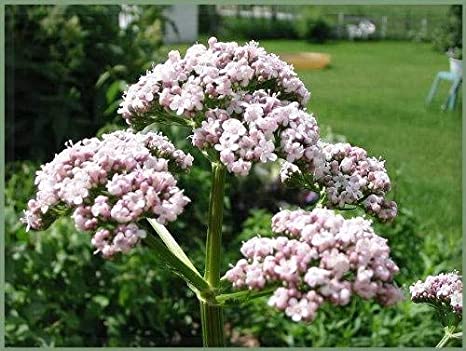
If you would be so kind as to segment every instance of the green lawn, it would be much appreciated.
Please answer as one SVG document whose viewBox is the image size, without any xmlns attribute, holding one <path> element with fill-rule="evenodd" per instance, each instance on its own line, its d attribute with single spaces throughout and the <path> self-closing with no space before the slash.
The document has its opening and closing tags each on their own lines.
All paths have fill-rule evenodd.
<svg viewBox="0 0 466 351">
<path fill-rule="evenodd" d="M 448 85 L 445 81 L 431 107 L 425 108 L 424 101 L 436 71 L 449 70 L 446 56 L 432 50 L 430 44 L 407 42 L 346 42 L 318 45 L 294 41 L 261 41 L 262 45 L 269 51 L 278 53 L 308 51 L 323 52 L 331 55 L 331 67 L 323 70 L 297 71 L 312 94 L 308 109 L 316 114 L 320 125 L 329 125 L 335 133 L 345 135 L 350 142 L 366 148 L 373 156 L 383 156 L 394 183 L 396 195 L 401 207 L 410 208 L 424 227 L 425 234 L 438 238 L 454 252 L 460 254 L 461 227 L 461 106 L 453 112 L 441 112 L 440 107 L 446 96 Z M 460 255 L 454 255 L 453 259 L 459 259 Z M 460 269 L 461 263 L 457 262 L 456 266 Z"/>
</svg>

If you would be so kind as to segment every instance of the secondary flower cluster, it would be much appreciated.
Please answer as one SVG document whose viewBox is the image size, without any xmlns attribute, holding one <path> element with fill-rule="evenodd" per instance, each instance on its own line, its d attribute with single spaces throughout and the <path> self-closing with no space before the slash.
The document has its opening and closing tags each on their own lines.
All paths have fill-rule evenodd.
<svg viewBox="0 0 466 351">
<path fill-rule="evenodd" d="M 332 144 L 319 141 L 312 158 L 313 162 L 312 169 L 317 183 L 325 188 L 326 198 L 326 205 L 331 208 L 341 208 L 347 205 L 362 205 L 370 213 L 383 220 L 393 219 L 397 213 L 397 204 L 393 201 L 388 201 L 384 198 L 392 186 L 384 165 L 384 161 L 368 156 L 364 149 L 345 143 Z M 282 165 L 280 174 L 281 180 L 286 182 L 296 174 L 308 172 L 309 166 L 305 164 L 303 168 L 287 162 Z"/>
<path fill-rule="evenodd" d="M 206 115 L 206 120 L 202 122 L 201 127 L 194 130 L 193 144 L 201 149 L 213 147 L 220 152 L 220 160 L 227 168 L 231 172 L 238 175 L 248 175 L 253 162 L 264 162 L 275 161 L 279 157 L 285 158 L 291 162 L 303 158 L 308 158 L 308 162 L 312 162 L 312 158 L 316 148 L 316 144 L 319 138 L 317 124 L 315 118 L 299 108 L 298 102 L 283 104 L 276 95 L 268 95 L 264 90 L 258 90 L 251 94 L 245 94 L 241 103 L 237 108 L 243 117 L 242 121 L 232 117 L 227 110 L 218 109 L 209 111 Z"/>
<path fill-rule="evenodd" d="M 207 112 L 209 100 L 215 100 L 215 108 L 220 103 L 224 104 L 224 108 L 234 108 L 235 101 L 242 101 L 242 91 L 253 91 L 261 88 L 270 88 L 277 92 L 281 92 L 284 97 L 289 96 L 292 101 L 299 101 L 301 105 L 305 105 L 310 95 L 304 85 L 297 77 L 291 66 L 279 59 L 276 55 L 268 53 L 254 41 L 240 47 L 236 42 L 217 42 L 217 38 L 209 38 L 208 47 L 201 44 L 197 44 L 190 47 L 183 58 L 178 51 L 170 51 L 168 60 L 164 63 L 157 65 L 126 91 L 119 112 L 130 125 L 140 116 L 154 110 L 163 110 L 175 112 L 188 118 L 192 118 L 201 111 Z"/>
<path fill-rule="evenodd" d="M 35 182 L 38 190 L 35 198 L 30 200 L 22 222 L 27 223 L 28 229 L 43 230 L 61 215 L 71 212 L 77 229 L 96 232 L 92 240 L 97 252 L 101 252 L 106 258 L 118 252 L 126 252 L 138 242 L 139 238 L 145 235 L 144 231 L 138 228 L 136 221 L 145 217 L 155 218 L 162 223 L 175 220 L 189 200 L 177 186 L 176 180 L 169 171 L 169 167 L 184 170 L 192 165 L 193 157 L 177 149 L 166 137 L 158 133 L 136 134 L 126 131 L 119 131 L 103 136 L 102 140 L 97 138 L 85 139 L 75 144 L 71 144 L 37 172 Z"/>
<path fill-rule="evenodd" d="M 318 308 L 326 301 L 336 305 L 346 305 L 354 293 L 366 299 L 374 298 L 384 305 L 391 305 L 403 298 L 401 292 L 393 283 L 393 277 L 398 271 L 398 267 L 389 257 L 390 250 L 385 239 L 375 234 L 369 221 L 359 217 L 348 220 L 328 209 L 315 208 L 312 212 L 301 210 L 292 211 L 286 210 L 277 213 L 272 220 L 272 231 L 280 235 L 272 238 L 256 237 L 249 240 L 242 245 L 241 252 L 245 258 L 240 260 L 226 273 L 225 278 L 237 288 L 246 287 L 259 290 L 270 284 L 280 285 L 269 300 L 269 305 L 281 310 L 294 321 L 311 321 L 315 318 Z"/>
<path fill-rule="evenodd" d="M 442 307 L 446 307 L 452 311 L 460 317 L 462 314 L 462 301 L 463 297 L 462 294 L 463 286 L 462 277 L 455 272 L 450 273 L 442 273 L 438 275 L 429 275 L 424 282 L 420 280 L 410 286 L 411 300 L 416 303 L 430 303 Z"/>
</svg>

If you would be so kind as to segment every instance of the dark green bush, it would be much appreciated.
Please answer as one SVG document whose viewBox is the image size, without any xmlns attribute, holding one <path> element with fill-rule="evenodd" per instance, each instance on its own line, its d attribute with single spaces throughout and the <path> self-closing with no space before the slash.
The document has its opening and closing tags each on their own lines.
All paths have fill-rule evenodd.
<svg viewBox="0 0 466 351">
<path fill-rule="evenodd" d="M 433 37 L 433 41 L 434 47 L 438 50 L 442 52 L 452 49 L 454 50 L 451 54 L 453 58 L 462 59 L 462 5 L 452 5 L 449 10 L 448 16 L 446 22 L 441 25 L 435 32 Z"/>
<path fill-rule="evenodd" d="M 300 16 L 295 23 L 295 26 L 300 38 L 315 43 L 323 43 L 331 39 L 334 39 L 336 34 L 334 29 L 335 25 L 326 14 L 322 11 L 322 7 L 305 7 L 300 14 Z"/>
<path fill-rule="evenodd" d="M 282 39 L 298 39 L 298 34 L 294 22 L 295 21 L 278 19 L 272 20 L 264 18 L 246 18 L 226 17 L 222 19 L 222 27 L 219 33 L 219 38 L 223 40 L 236 40 L 240 39 L 247 40 Z"/>
<path fill-rule="evenodd" d="M 135 22 L 125 29 L 119 27 L 120 6 L 41 6 L 6 6 L 6 13 L 6 120 L 7 160 L 30 159 L 46 161 L 67 139 L 75 140 L 92 135 L 108 121 L 109 115 L 115 115 L 117 104 L 107 104 L 118 99 L 123 86 L 120 82 L 110 86 L 121 77 L 132 81 L 154 61 L 158 61 L 158 50 L 161 44 L 161 30 L 163 23 L 162 8 L 158 6 L 145 7 Z M 100 79 L 99 88 L 95 85 L 105 71 L 107 79 Z"/>
<path fill-rule="evenodd" d="M 19 219 L 28 197 L 32 194 L 32 183 L 35 165 L 25 163 L 10 166 L 5 214 L 6 222 L 6 342 L 9 346 L 118 346 L 201 345 L 199 316 L 197 301 L 181 279 L 162 269 L 163 265 L 156 259 L 150 250 L 140 247 L 130 255 L 121 256 L 112 261 L 106 261 L 92 254 L 89 234 L 78 232 L 69 218 L 60 219 L 45 232 L 26 233 Z"/>
<path fill-rule="evenodd" d="M 74 227 L 70 219 L 61 219 L 44 232 L 26 233 L 23 225 L 18 220 L 27 200 L 33 192 L 33 177 L 36 165 L 28 163 L 9 164 L 7 171 L 6 202 L 6 343 L 10 346 L 201 346 L 199 310 L 196 299 L 182 281 L 166 270 L 149 249 L 140 246 L 131 253 L 108 261 L 92 254 L 89 234 L 79 233 Z M 265 297 L 241 306 L 227 309 L 225 318 L 229 326 L 230 344 L 239 346 L 258 343 L 263 346 L 416 346 L 435 345 L 442 336 L 442 328 L 429 306 L 415 305 L 408 300 L 392 308 L 382 308 L 374 302 L 355 299 L 346 307 L 323 306 L 313 324 L 296 324 L 267 306 Z M 270 220 L 278 204 L 285 205 L 281 191 L 275 194 L 274 205 L 261 209 L 264 199 L 272 194 L 270 182 L 271 172 L 266 177 L 261 170 L 247 180 L 229 179 L 226 201 L 224 236 L 225 253 L 222 271 L 239 258 L 241 242 L 255 235 L 270 235 Z M 392 224 L 376 224 L 377 232 L 388 238 L 393 256 L 401 268 L 396 282 L 406 290 L 412 282 L 429 274 L 451 269 L 452 264 L 445 255 L 453 251 L 449 243 L 442 243 L 445 247 L 438 247 L 442 237 L 423 237 L 423 229 L 409 210 L 404 209 L 401 202 L 400 214 Z M 200 270 L 203 266 L 205 231 L 205 215 L 208 205 L 209 173 L 202 163 L 179 181 L 193 201 L 181 218 L 169 228 Z M 286 201 L 299 201 L 299 193 Z"/>
<path fill-rule="evenodd" d="M 307 29 L 304 35 L 305 39 L 311 42 L 319 43 L 323 43 L 331 39 L 333 34 L 331 25 L 323 18 L 318 18 L 316 19 L 309 19 L 306 21 Z"/>
</svg>

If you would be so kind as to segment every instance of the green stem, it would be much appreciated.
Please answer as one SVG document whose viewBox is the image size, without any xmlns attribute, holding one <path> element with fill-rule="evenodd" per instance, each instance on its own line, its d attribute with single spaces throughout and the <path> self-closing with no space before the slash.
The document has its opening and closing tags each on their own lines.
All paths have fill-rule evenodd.
<svg viewBox="0 0 466 351">
<path fill-rule="evenodd" d="M 223 216 L 224 189 L 226 169 L 219 163 L 212 163 L 212 185 L 210 197 L 206 251 L 205 272 L 204 277 L 216 294 L 220 281 L 221 243 Z M 204 347 L 224 346 L 223 308 L 213 299 L 200 299 L 203 341 Z"/>
<path fill-rule="evenodd" d="M 446 327 L 444 328 L 445 332 L 444 336 L 436 346 L 436 348 L 441 348 L 445 346 L 452 336 L 453 333 L 456 328 L 454 326 L 452 327 Z"/>
<path fill-rule="evenodd" d="M 203 343 L 204 347 L 218 347 L 225 346 L 224 335 L 223 310 L 221 306 L 211 304 L 207 301 L 200 301 L 201 314 L 202 328 L 202 333 Z"/>
<path fill-rule="evenodd" d="M 442 348 L 447 343 L 449 339 L 449 335 L 447 334 L 445 334 L 438 344 L 437 343 L 436 348 Z"/>
</svg>

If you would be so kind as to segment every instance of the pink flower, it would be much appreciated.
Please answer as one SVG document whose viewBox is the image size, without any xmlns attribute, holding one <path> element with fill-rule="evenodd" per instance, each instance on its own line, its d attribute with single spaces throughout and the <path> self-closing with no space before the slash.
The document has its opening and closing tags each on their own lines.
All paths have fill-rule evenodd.
<svg viewBox="0 0 466 351">
<path fill-rule="evenodd" d="M 182 169 L 188 169 L 192 163 L 192 156 L 176 149 L 163 135 L 155 133 L 137 134 L 127 131 L 119 131 L 103 136 L 102 140 L 95 138 L 83 140 L 75 144 L 71 144 L 50 162 L 42 166 L 35 180 L 38 190 L 35 198 L 28 203 L 28 208 L 23 219 L 28 229 L 41 230 L 54 221 L 63 211 L 62 206 L 72 211 L 72 217 L 77 228 L 84 231 L 96 231 L 92 244 L 107 258 L 118 252 L 126 252 L 138 242 L 143 233 L 135 223 L 145 217 L 155 218 L 162 223 L 175 220 L 190 201 L 177 186 L 175 178 L 167 169 L 172 166 Z"/>
<path fill-rule="evenodd" d="M 443 273 L 433 276 L 434 275 L 429 276 L 423 281 L 420 280 L 410 286 L 411 300 L 416 303 L 428 303 L 439 306 L 446 306 L 453 312 L 460 316 L 462 315 L 462 293 L 463 285 L 462 278 L 456 271 L 449 273 Z"/>
<path fill-rule="evenodd" d="M 302 210 L 291 211 L 285 210 L 278 213 L 272 218 L 272 230 L 278 236 L 271 238 L 253 238 L 243 243 L 241 250 L 244 257 L 226 273 L 225 277 L 236 287 L 246 287 L 259 290 L 270 284 L 280 284 L 269 300 L 269 305 L 281 310 L 294 321 L 313 321 L 320 305 L 326 301 L 336 305 L 344 305 L 349 303 L 351 296 L 355 294 L 366 299 L 374 298 L 383 305 L 393 304 L 402 299 L 401 291 L 393 284 L 393 278 L 399 269 L 389 256 L 390 250 L 385 239 L 375 234 L 371 226 L 371 222 L 359 217 L 348 220 L 330 210 L 318 208 L 310 212 Z"/>
</svg>

